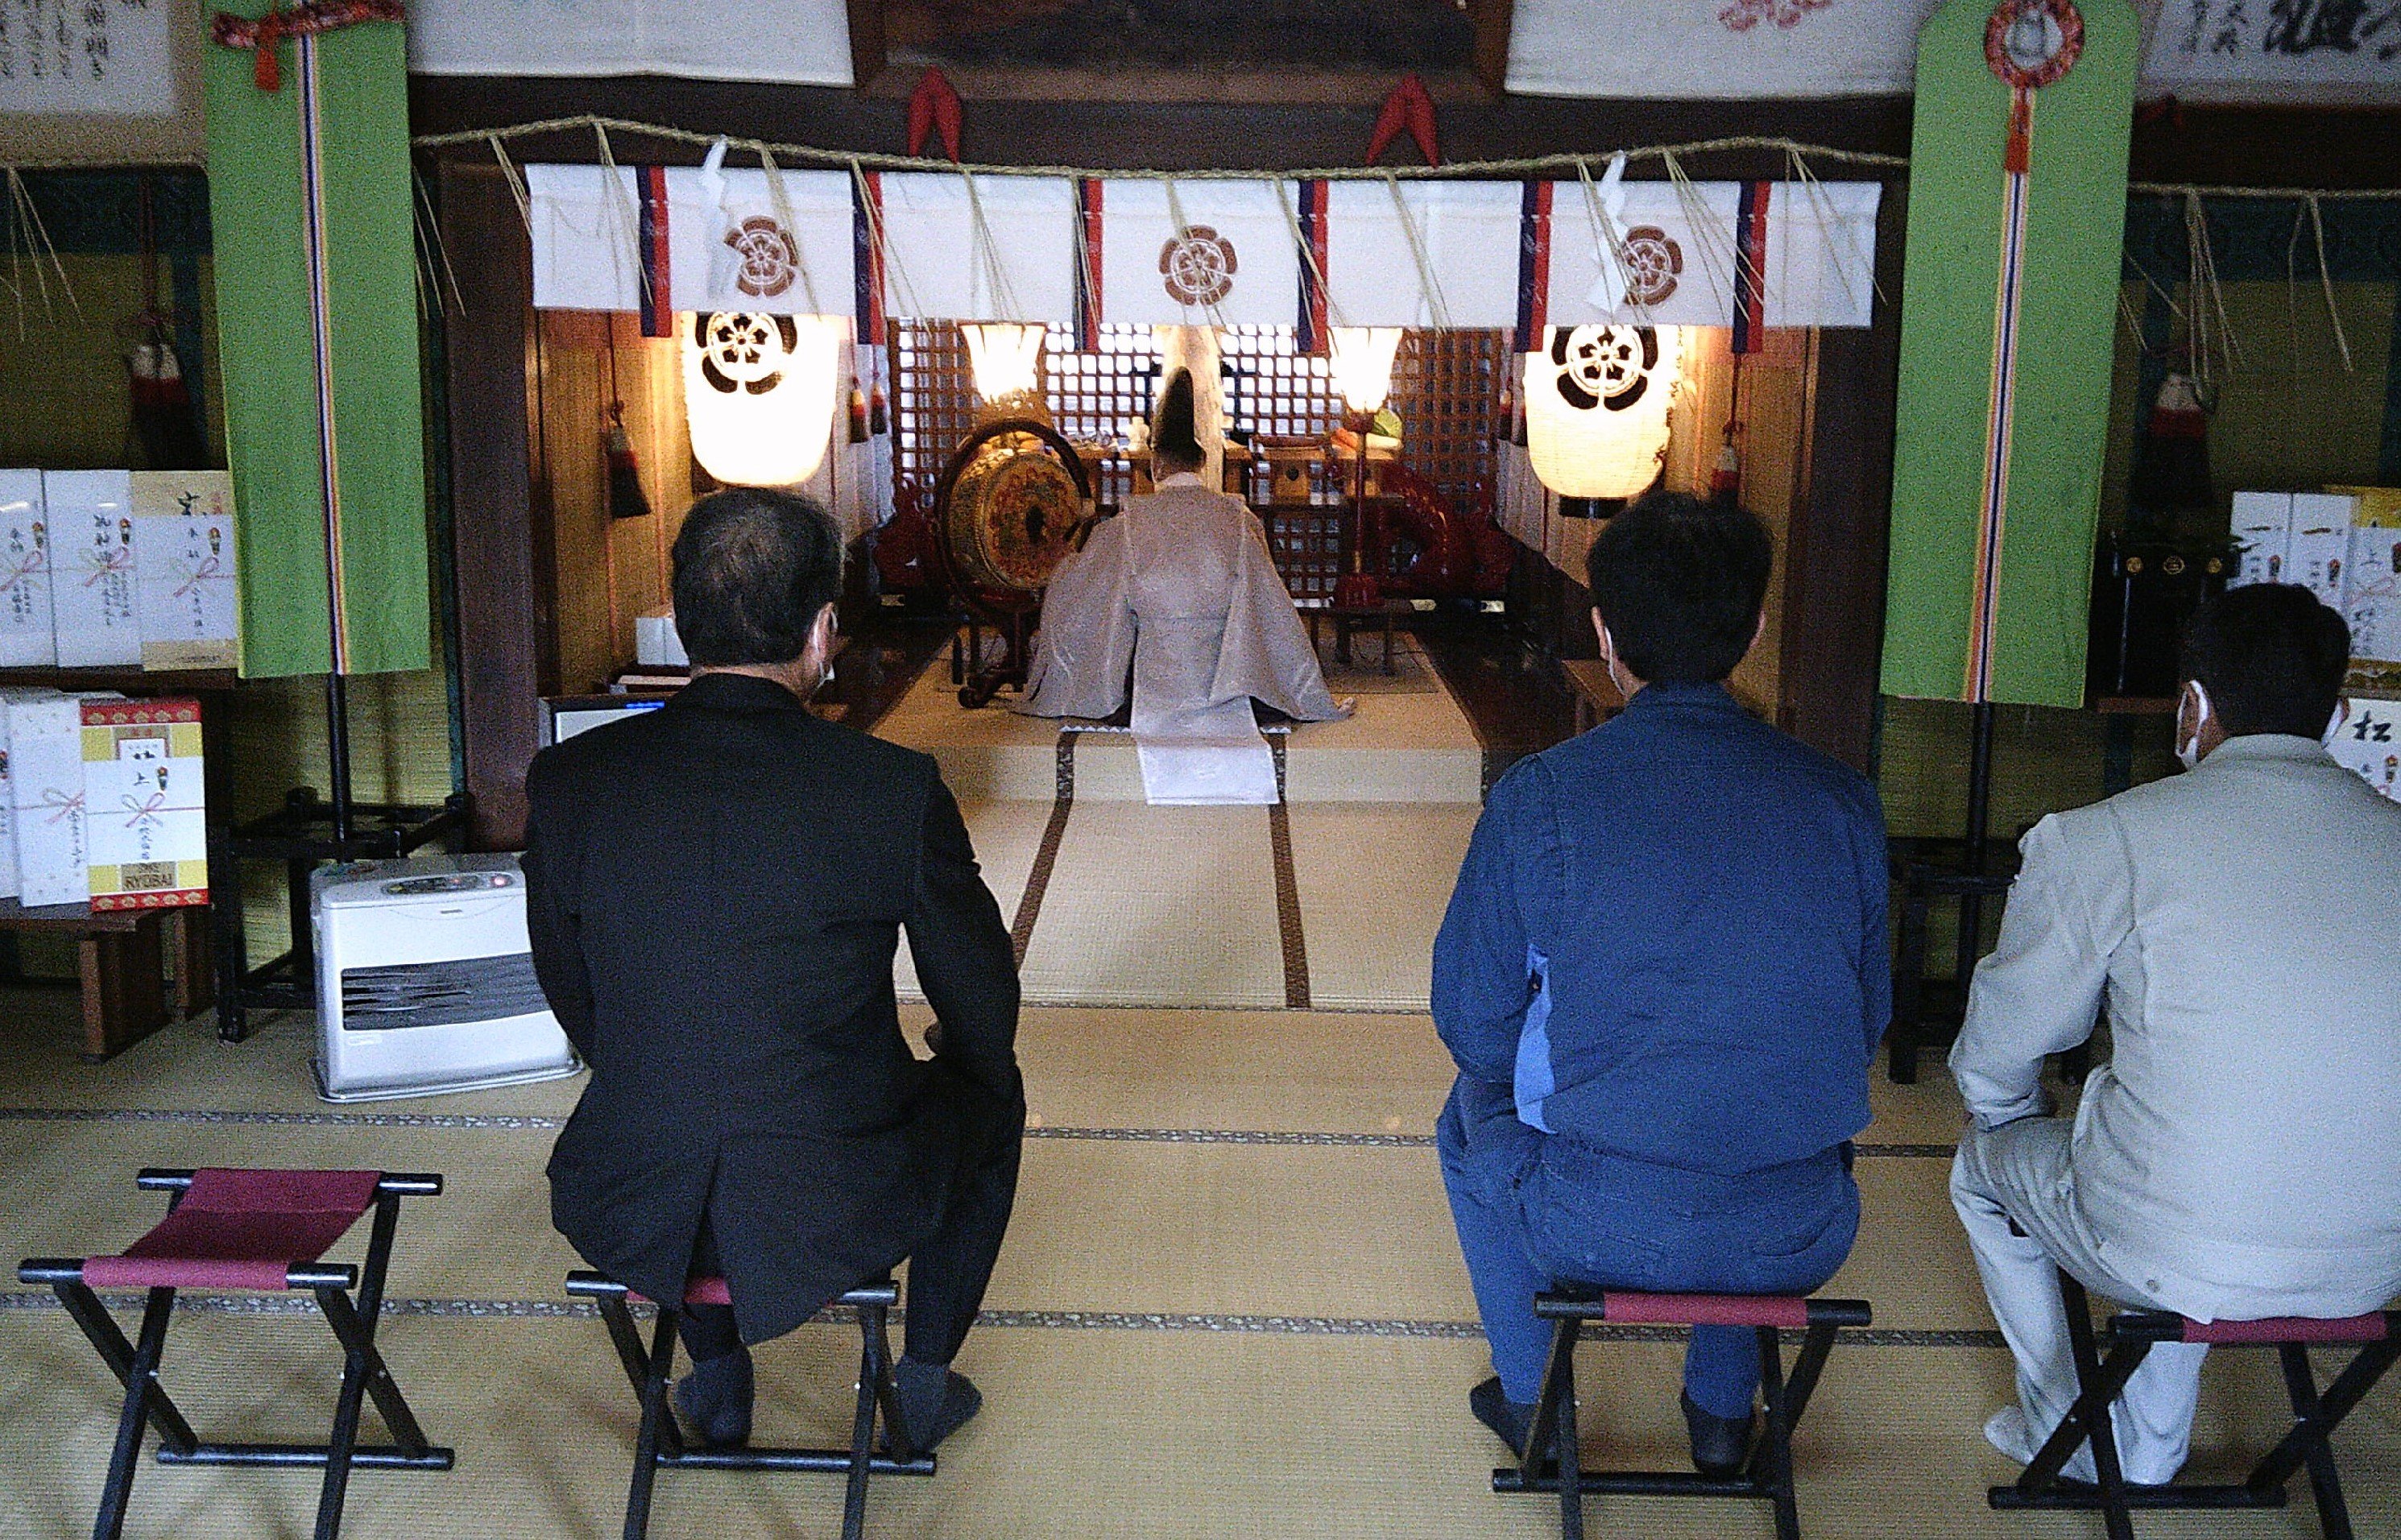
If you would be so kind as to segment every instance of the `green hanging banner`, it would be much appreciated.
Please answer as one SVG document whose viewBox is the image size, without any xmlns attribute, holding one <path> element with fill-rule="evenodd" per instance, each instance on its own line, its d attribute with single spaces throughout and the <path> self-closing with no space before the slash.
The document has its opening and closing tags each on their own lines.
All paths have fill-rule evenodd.
<svg viewBox="0 0 2401 1540">
<path fill-rule="evenodd" d="M 417 670 L 431 666 L 430 585 L 404 36 L 393 0 L 338 0 L 270 11 L 263 0 L 240 0 L 235 14 L 219 15 L 205 70 L 209 174 L 224 401 L 240 526 L 243 671 L 252 677 Z"/>
<path fill-rule="evenodd" d="M 2072 707 L 2083 704 L 2089 586 L 2106 444 L 2139 25 L 2128 0 L 1949 0 L 1921 32 L 1910 181 L 1883 691 L 1903 696 Z"/>
</svg>

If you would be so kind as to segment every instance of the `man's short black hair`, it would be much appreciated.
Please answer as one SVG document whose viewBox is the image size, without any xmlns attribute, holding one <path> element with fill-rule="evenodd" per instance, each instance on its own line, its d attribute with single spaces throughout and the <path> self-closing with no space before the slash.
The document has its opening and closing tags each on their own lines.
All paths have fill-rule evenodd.
<svg viewBox="0 0 2401 1540">
<path fill-rule="evenodd" d="M 2229 736 L 2281 733 L 2312 739 L 2321 738 L 2337 705 L 2349 664 L 2351 635 L 2344 618 L 2301 585 L 2256 584 L 2230 589 L 2202 601 L 2188 623 L 2182 650 L 2181 675 L 2203 686 L 2213 711 Z"/>
<path fill-rule="evenodd" d="M 673 548 L 672 593 L 677 631 L 693 667 L 732 667 L 788 663 L 801 656 L 816 616 L 840 595 L 844 552 L 839 531 L 829 515 L 809 498 L 776 489 L 739 487 L 714 493 L 692 506 Z"/>
<path fill-rule="evenodd" d="M 1753 641 L 1766 595 L 1773 557 L 1773 538 L 1756 516 L 1725 498 L 1705 502 L 1688 494 L 1654 488 L 1607 523 L 1588 550 L 1586 569 L 1592 600 L 1626 669 L 1647 682 L 1707 682 L 1722 681 L 1733 671 Z"/>
</svg>

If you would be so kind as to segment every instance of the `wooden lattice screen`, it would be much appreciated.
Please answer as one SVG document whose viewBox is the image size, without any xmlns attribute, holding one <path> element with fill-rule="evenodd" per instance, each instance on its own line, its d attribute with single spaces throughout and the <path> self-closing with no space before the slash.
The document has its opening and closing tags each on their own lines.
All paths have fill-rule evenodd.
<svg viewBox="0 0 2401 1540">
<path fill-rule="evenodd" d="M 1477 488 L 1494 481 L 1494 435 L 1500 424 L 1504 386 L 1518 359 L 1510 350 L 1510 333 L 1499 330 L 1412 330 L 1406 335 L 1396 359 L 1391 402 L 1404 426 L 1402 461 L 1430 481 L 1463 514 L 1475 505 Z"/>
<path fill-rule="evenodd" d="M 1505 331 L 1413 331 L 1405 339 L 1396 363 L 1392 404 L 1405 423 L 1404 460 L 1462 508 L 1473 504 L 1475 488 L 1491 478 L 1491 443 L 1511 356 Z M 929 498 L 949 456 L 972 428 L 976 402 L 964 341 L 955 323 L 899 320 L 892 323 L 891 354 L 899 490 L 902 500 Z M 1220 334 L 1229 426 L 1273 437 L 1323 437 L 1339 423 L 1341 411 L 1326 358 L 1298 351 L 1292 328 L 1238 325 Z M 1148 414 L 1158 385 L 1156 343 L 1149 326 L 1104 325 L 1096 351 L 1076 351 L 1071 331 L 1053 329 L 1044 359 L 1045 389 L 1057 427 L 1072 441 L 1120 441 L 1130 419 Z M 1130 470 L 1120 459 L 1104 464 L 1098 494 L 1104 502 L 1120 502 L 1131 490 Z"/>
</svg>

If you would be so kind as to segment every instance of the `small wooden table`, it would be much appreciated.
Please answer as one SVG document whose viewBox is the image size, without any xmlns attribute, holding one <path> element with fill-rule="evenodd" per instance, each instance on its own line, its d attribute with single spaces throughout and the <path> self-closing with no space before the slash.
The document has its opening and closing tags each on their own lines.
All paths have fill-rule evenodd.
<svg viewBox="0 0 2401 1540">
<path fill-rule="evenodd" d="M 1575 703 L 1575 731 L 1579 734 L 1612 717 L 1624 708 L 1626 702 L 1601 659 L 1560 659 L 1560 665 Z"/>
<path fill-rule="evenodd" d="M 77 941 L 84 1027 L 82 1057 L 89 1063 L 107 1059 L 167 1024 L 205 1009 L 213 1003 L 209 910 L 205 905 L 135 911 L 92 911 L 81 903 L 28 908 L 13 900 L 0 900 L 0 932 L 70 935 Z M 172 1004 L 162 979 L 164 959 L 171 945 L 175 964 Z"/>
</svg>

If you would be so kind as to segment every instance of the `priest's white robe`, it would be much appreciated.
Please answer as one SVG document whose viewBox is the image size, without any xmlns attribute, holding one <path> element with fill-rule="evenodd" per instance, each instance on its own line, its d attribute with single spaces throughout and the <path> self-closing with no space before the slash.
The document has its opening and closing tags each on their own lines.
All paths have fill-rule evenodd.
<svg viewBox="0 0 2401 1540">
<path fill-rule="evenodd" d="M 1195 475 L 1173 475 L 1093 529 L 1083 549 L 1062 563 L 1048 587 L 1022 713 L 1050 717 L 1105 718 L 1125 703 L 1130 665 L 1132 682 L 1132 730 L 1145 737 L 1255 738 L 1254 698 L 1300 721 L 1328 721 L 1347 714 L 1330 694 L 1304 626 L 1270 557 L 1258 519 L 1239 498 L 1211 490 Z"/>
</svg>

